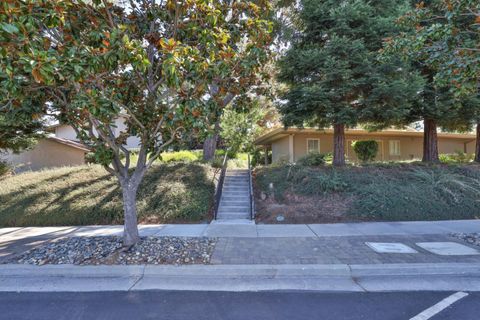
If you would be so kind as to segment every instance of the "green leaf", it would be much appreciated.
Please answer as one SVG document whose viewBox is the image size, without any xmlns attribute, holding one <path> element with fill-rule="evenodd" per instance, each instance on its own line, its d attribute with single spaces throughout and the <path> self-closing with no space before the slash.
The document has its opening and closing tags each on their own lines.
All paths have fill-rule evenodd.
<svg viewBox="0 0 480 320">
<path fill-rule="evenodd" d="M 18 33 L 19 31 L 19 30 L 15 25 L 11 24 L 2 24 L 2 29 L 6 32 L 10 34 Z"/>
</svg>

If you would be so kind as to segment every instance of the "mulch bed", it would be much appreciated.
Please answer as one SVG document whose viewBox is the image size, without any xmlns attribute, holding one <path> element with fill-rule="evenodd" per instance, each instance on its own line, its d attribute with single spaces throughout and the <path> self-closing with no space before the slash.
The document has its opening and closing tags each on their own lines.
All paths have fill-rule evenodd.
<svg viewBox="0 0 480 320">
<path fill-rule="evenodd" d="M 102 237 L 78 237 L 64 238 L 35 248 L 2 263 L 11 263 L 41 265 L 50 264 L 105 265 L 158 264 L 209 264 L 212 253 L 216 243 L 216 239 L 212 238 L 163 237 L 142 237 L 138 243 L 127 250 L 122 245 L 122 238 L 115 236 L 106 236 Z"/>
</svg>

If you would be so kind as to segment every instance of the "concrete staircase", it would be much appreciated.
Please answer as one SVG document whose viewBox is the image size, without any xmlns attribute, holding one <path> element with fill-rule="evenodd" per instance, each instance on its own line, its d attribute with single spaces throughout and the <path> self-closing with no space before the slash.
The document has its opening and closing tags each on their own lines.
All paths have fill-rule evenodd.
<svg viewBox="0 0 480 320">
<path fill-rule="evenodd" d="M 249 177 L 249 170 L 231 169 L 227 169 L 223 186 L 221 198 L 217 215 L 217 222 L 233 222 L 237 223 L 246 222 L 250 222 L 251 215 L 250 214 L 250 200 Z"/>
</svg>

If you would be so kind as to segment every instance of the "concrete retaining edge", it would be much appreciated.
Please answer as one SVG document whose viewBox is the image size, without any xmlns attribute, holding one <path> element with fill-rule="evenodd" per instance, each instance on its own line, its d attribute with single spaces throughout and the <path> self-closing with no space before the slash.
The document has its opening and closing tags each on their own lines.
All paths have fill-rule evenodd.
<svg viewBox="0 0 480 320">
<path fill-rule="evenodd" d="M 74 292 L 164 290 L 227 291 L 311 290 L 317 291 L 370 292 L 399 291 L 449 291 L 453 290 L 480 291 L 480 264 L 464 263 L 436 263 L 434 264 L 396 264 L 350 265 L 343 264 L 329 265 L 184 265 L 180 266 L 166 265 L 95 266 L 55 265 L 36 266 L 12 264 L 0 266 L 0 292 Z"/>
</svg>

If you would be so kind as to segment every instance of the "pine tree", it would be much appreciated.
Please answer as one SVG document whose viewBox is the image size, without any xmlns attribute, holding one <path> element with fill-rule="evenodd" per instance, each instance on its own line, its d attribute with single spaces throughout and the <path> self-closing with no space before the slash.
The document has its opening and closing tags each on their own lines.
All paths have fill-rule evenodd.
<svg viewBox="0 0 480 320">
<path fill-rule="evenodd" d="M 398 32 L 395 20 L 406 7 L 405 1 L 396 0 L 380 1 L 350 0 L 342 1 L 330 0 L 325 1 L 305 0 L 300 2 L 298 31 L 291 39 L 290 47 L 279 63 L 280 72 L 279 79 L 289 85 L 284 97 L 285 103 L 278 106 L 285 125 L 314 126 L 321 128 L 334 127 L 334 165 L 341 166 L 345 164 L 345 128 L 355 126 L 360 123 L 372 124 L 376 127 L 383 127 L 396 122 L 396 118 L 403 117 L 406 106 L 403 102 L 414 89 L 415 81 L 411 82 L 397 76 L 404 71 L 392 65 L 381 65 L 377 59 L 378 52 L 382 47 L 383 39 Z"/>
</svg>

